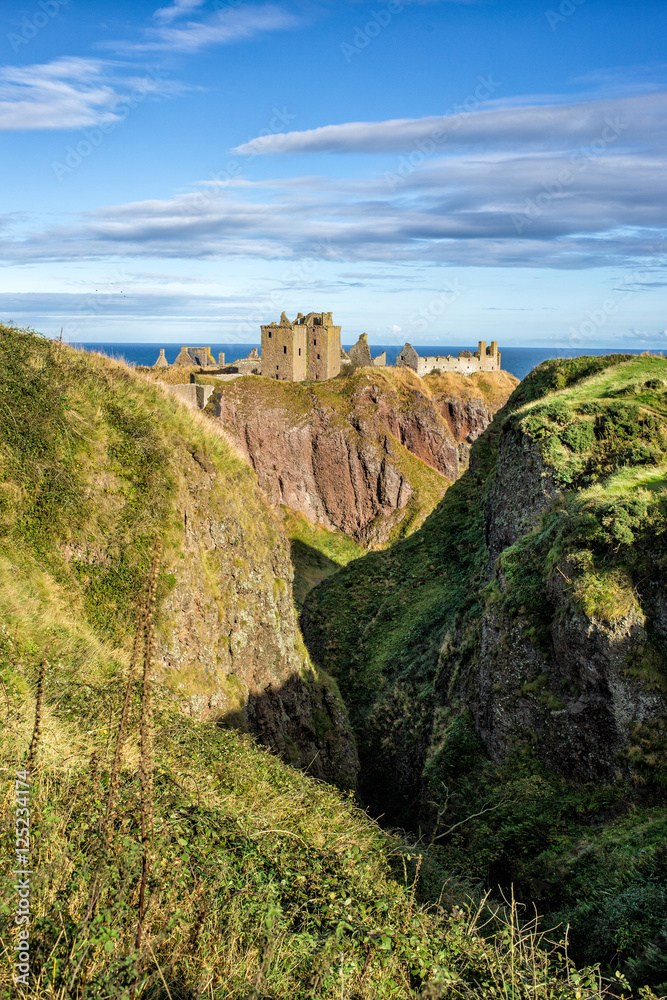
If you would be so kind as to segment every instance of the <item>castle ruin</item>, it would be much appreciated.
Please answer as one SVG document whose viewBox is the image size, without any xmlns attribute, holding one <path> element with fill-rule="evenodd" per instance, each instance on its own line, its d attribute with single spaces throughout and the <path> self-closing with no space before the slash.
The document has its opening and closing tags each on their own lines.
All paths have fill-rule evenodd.
<svg viewBox="0 0 667 1000">
<path fill-rule="evenodd" d="M 341 371 L 341 327 L 333 325 L 331 313 L 310 313 L 306 316 L 300 313 L 292 323 L 283 312 L 279 323 L 272 323 L 261 327 L 261 352 L 262 374 L 271 378 L 294 381 L 331 379 Z"/>
<path fill-rule="evenodd" d="M 347 353 L 343 352 L 352 370 L 356 368 L 373 366 L 376 367 L 382 367 L 386 366 L 386 351 L 374 358 L 371 355 L 366 333 L 362 333 L 359 338 L 356 344 L 351 347 Z"/>
<path fill-rule="evenodd" d="M 461 351 L 456 358 L 449 355 L 445 357 L 440 356 L 420 357 L 410 343 L 406 343 L 397 358 L 396 365 L 409 367 L 421 377 L 434 371 L 455 373 L 467 375 L 478 372 L 491 371 L 497 371 L 501 369 L 501 357 L 497 341 L 492 341 L 490 347 L 486 348 L 486 342 L 480 340 L 477 352 Z"/>
<path fill-rule="evenodd" d="M 211 375 L 226 379 L 238 375 L 260 375 L 274 379 L 300 382 L 332 379 L 343 369 L 347 374 L 358 368 L 386 366 L 386 351 L 373 359 L 366 334 L 362 333 L 357 342 L 346 353 L 341 346 L 341 327 L 333 324 L 332 313 L 299 313 L 292 323 L 283 311 L 279 322 L 261 326 L 261 357 L 254 347 L 246 357 L 225 365 L 225 355 L 220 353 L 216 364 L 209 347 L 182 347 L 173 365 L 209 369 Z M 476 352 L 462 350 L 457 355 L 421 357 L 409 342 L 405 344 L 396 360 L 396 367 L 408 367 L 421 377 L 433 372 L 448 372 L 465 375 L 501 370 L 501 356 L 496 340 L 487 347 L 485 341 L 480 341 Z M 163 348 L 153 368 L 169 367 Z"/>
</svg>

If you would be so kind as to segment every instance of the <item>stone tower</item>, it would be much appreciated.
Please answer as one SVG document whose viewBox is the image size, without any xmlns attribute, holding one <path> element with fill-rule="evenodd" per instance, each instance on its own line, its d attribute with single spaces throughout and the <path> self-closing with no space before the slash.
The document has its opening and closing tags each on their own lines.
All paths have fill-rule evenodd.
<svg viewBox="0 0 667 1000">
<path fill-rule="evenodd" d="M 292 324 L 283 311 L 280 323 L 274 323 L 261 327 L 261 342 L 262 374 L 271 378 L 294 381 L 330 379 L 340 372 L 341 343 L 340 339 L 341 327 L 333 325 L 331 313 L 310 313 L 304 317 L 300 312 Z"/>
<path fill-rule="evenodd" d="M 480 364 L 479 371 L 491 371 L 500 370 L 501 366 L 501 358 L 497 341 L 492 341 L 488 349 L 485 342 L 481 340 L 478 344 L 478 350 L 474 353 L 474 357 L 479 359 Z"/>
</svg>

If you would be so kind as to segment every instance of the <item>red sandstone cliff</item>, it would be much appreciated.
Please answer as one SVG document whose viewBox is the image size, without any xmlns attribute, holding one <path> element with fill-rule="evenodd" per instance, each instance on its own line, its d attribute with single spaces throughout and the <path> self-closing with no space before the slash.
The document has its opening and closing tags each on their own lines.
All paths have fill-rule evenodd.
<svg viewBox="0 0 667 1000">
<path fill-rule="evenodd" d="M 505 371 L 468 376 L 434 373 L 423 380 L 407 369 L 366 369 L 319 384 L 290 383 L 248 376 L 219 386 L 206 410 L 220 418 L 229 435 L 257 472 L 260 484 L 273 504 L 283 504 L 330 529 L 337 528 L 368 544 L 383 544 L 390 536 L 415 530 L 466 466 L 469 448 L 513 391 L 518 381 Z"/>
</svg>

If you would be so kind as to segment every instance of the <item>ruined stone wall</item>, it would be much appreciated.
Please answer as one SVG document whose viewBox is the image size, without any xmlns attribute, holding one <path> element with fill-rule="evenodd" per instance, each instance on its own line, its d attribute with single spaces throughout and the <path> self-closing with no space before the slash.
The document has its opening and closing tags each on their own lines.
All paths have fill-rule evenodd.
<svg viewBox="0 0 667 1000">
<path fill-rule="evenodd" d="M 192 347 L 182 346 L 180 351 L 173 365 L 182 366 L 191 366 L 196 365 L 203 367 L 215 366 L 216 363 L 210 351 L 210 346 L 198 347 Z"/>
<path fill-rule="evenodd" d="M 424 358 L 418 358 L 417 375 L 423 376 L 433 371 L 451 372 L 468 375 L 481 371 L 480 362 L 476 357 L 431 356 Z"/>
<path fill-rule="evenodd" d="M 214 387 L 211 385 L 203 385 L 192 383 L 177 384 L 173 385 L 160 383 L 171 394 L 175 396 L 187 405 L 194 409 L 203 409 L 212 393 Z"/>
<path fill-rule="evenodd" d="M 305 317 L 300 313 L 292 324 L 283 312 L 280 323 L 262 326 L 262 375 L 271 378 L 291 381 L 316 380 L 326 380 L 339 374 L 341 361 L 340 327 L 333 325 L 331 313 L 310 313 Z"/>
<path fill-rule="evenodd" d="M 478 349 L 473 355 L 470 351 L 460 352 L 458 356 L 436 356 L 420 357 L 410 343 L 406 343 L 402 351 L 397 358 L 396 366 L 406 366 L 411 368 L 421 377 L 434 371 L 455 373 L 469 375 L 484 371 L 501 371 L 500 359 L 501 357 L 497 347 L 497 342 L 493 341 L 487 350 L 485 342 L 479 342 Z"/>
<path fill-rule="evenodd" d="M 497 341 L 492 341 L 488 349 L 484 341 L 480 341 L 478 345 L 478 350 L 475 354 L 475 357 L 479 358 L 480 364 L 479 371 L 491 371 L 500 370 L 501 367 Z"/>
<path fill-rule="evenodd" d="M 351 363 L 355 368 L 369 366 L 373 364 L 366 334 L 362 333 L 357 342 L 349 350 L 348 355 Z"/>
</svg>

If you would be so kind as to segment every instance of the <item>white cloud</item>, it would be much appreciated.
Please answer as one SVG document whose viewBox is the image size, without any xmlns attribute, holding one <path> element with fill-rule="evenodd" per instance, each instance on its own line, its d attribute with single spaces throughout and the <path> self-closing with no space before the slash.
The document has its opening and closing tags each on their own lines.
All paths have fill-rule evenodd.
<svg viewBox="0 0 667 1000">
<path fill-rule="evenodd" d="M 232 188 L 202 198 L 201 193 L 113 206 L 79 219 L 78 224 L 20 238 L 11 228 L 0 241 L 0 251 L 5 259 L 85 259 L 111 257 L 207 259 L 244 256 L 267 259 L 316 257 L 321 259 L 391 263 L 434 262 L 488 266 L 534 266 L 576 269 L 609 265 L 630 266 L 638 259 L 647 258 L 658 282 L 667 261 L 667 182 L 661 161 L 627 157 L 592 164 L 572 180 L 571 189 L 538 202 L 536 192 L 546 196 L 545 179 L 558 175 L 562 165 L 554 158 L 499 158 L 473 163 L 461 156 L 454 162 L 444 161 L 406 180 L 402 189 L 392 194 L 380 179 L 354 184 L 324 182 L 320 193 L 272 183 L 266 197 L 254 188 L 252 201 L 244 200 L 244 189 Z M 525 212 L 528 197 L 540 206 L 534 216 Z M 524 223 L 518 230 L 514 222 L 518 212 Z"/>
<path fill-rule="evenodd" d="M 186 15 L 195 10 L 203 6 L 206 0 L 175 0 L 170 6 L 157 9 L 152 16 L 157 20 L 164 22 L 170 22 L 179 17 Z"/>
<path fill-rule="evenodd" d="M 187 88 L 178 82 L 159 79 L 154 75 L 139 79 L 133 76 L 124 78 L 114 75 L 113 64 L 101 60 L 67 57 L 46 64 L 23 66 L 0 66 L 0 131 L 53 130 L 73 130 L 101 123 L 120 121 L 122 117 L 115 110 L 126 100 L 133 89 L 140 88 L 144 94 L 163 95 L 178 93 Z"/>
<path fill-rule="evenodd" d="M 205 47 L 242 41 L 266 32 L 292 30 L 302 23 L 298 16 L 274 4 L 268 3 L 259 5 L 244 5 L 239 7 L 222 9 L 201 21 L 191 21 L 175 26 L 168 23 L 155 27 L 147 27 L 144 32 L 145 40 L 141 42 L 129 42 L 121 41 L 105 43 L 105 47 L 124 53 L 163 51 L 194 53 Z M 180 14 L 173 6 L 162 10 L 175 12 L 167 17 L 168 22 Z M 182 8 L 186 13 L 188 8 Z"/>
<path fill-rule="evenodd" d="M 14 66 L 0 67 L 0 130 L 73 129 L 115 119 L 113 109 L 119 98 L 113 87 L 103 80 L 103 64 L 100 60 L 68 58 L 58 60 L 49 64 L 20 67 Z"/>
<path fill-rule="evenodd" d="M 315 257 L 332 260 L 397 264 L 424 262 L 489 266 L 534 266 L 571 269 L 611 265 L 628 267 L 645 258 L 651 273 L 642 277 L 647 293 L 661 285 L 667 258 L 667 174 L 664 169 L 664 92 L 611 102 L 591 101 L 568 105 L 486 108 L 484 130 L 478 121 L 464 124 L 469 140 L 428 155 L 418 147 L 389 161 L 372 161 L 374 174 L 362 179 L 309 176 L 248 182 L 242 175 L 231 182 L 202 182 L 192 192 L 165 199 L 111 206 L 81 218 L 75 225 L 29 235 L 24 220 L 12 219 L 0 230 L 0 251 L 6 259 L 88 259 L 114 256 L 199 259 L 247 256 L 266 259 Z M 359 136 L 349 125 L 328 127 L 345 130 L 346 148 L 358 148 Z M 403 138 L 424 135 L 422 118 L 401 131 Z M 396 123 L 382 122 L 384 144 Z M 291 133 L 301 142 L 312 133 Z"/>
<path fill-rule="evenodd" d="M 399 153 L 413 150 L 443 151 L 451 147 L 515 148 L 558 149 L 591 143 L 614 130 L 627 141 L 645 139 L 653 145 L 659 139 L 664 141 L 667 121 L 667 91 L 613 100 L 591 100 L 568 103 L 507 106 L 495 101 L 480 102 L 471 96 L 468 111 L 464 101 L 461 109 L 444 115 L 415 119 L 399 119 L 377 122 L 351 122 L 302 131 L 274 134 L 256 138 L 236 148 L 234 152 L 242 154 L 353 153 Z"/>
</svg>

